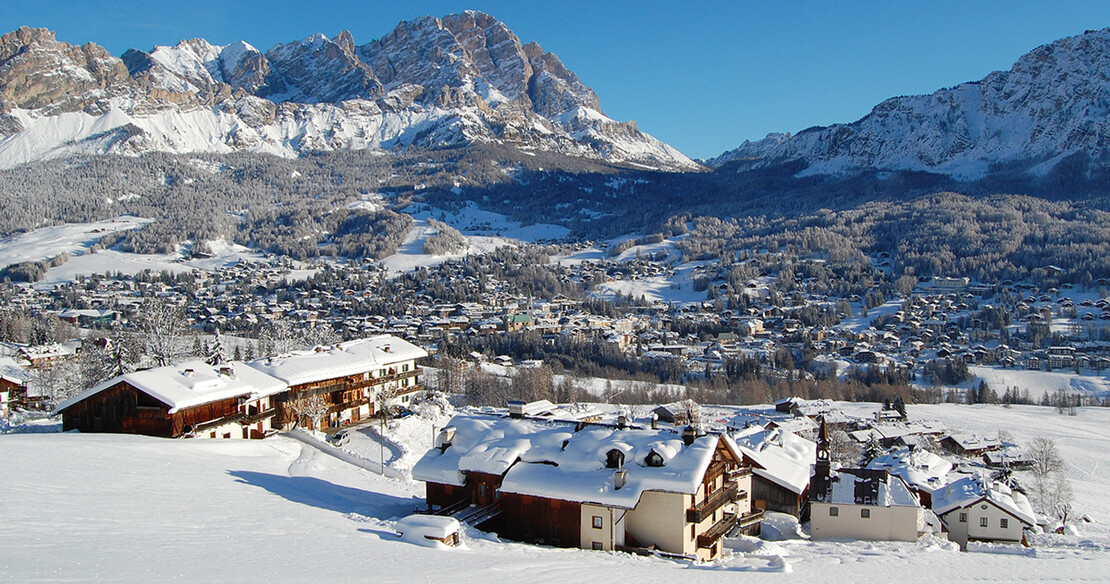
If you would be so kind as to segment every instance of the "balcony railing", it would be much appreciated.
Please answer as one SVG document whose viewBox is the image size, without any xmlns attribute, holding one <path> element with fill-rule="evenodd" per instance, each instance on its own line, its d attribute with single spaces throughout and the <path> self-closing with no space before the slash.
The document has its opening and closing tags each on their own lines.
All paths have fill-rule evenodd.
<svg viewBox="0 0 1110 584">
<path fill-rule="evenodd" d="M 697 544 L 699 548 L 710 548 L 729 532 L 736 525 L 737 519 L 736 514 L 726 513 L 722 519 L 716 523 L 708 530 L 697 537 Z"/>
<path fill-rule="evenodd" d="M 687 522 L 696 523 L 700 523 L 710 516 L 717 510 L 724 505 L 735 500 L 739 492 L 737 483 L 731 482 L 726 484 L 725 487 L 713 493 L 704 501 L 687 510 L 686 515 Z"/>
<path fill-rule="evenodd" d="M 380 377 L 372 377 L 366 380 L 361 379 L 351 382 L 339 380 L 333 383 L 327 383 L 307 387 L 297 390 L 298 397 L 309 397 L 313 395 L 331 393 L 338 391 L 364 389 L 378 386 L 408 378 L 415 378 L 423 373 L 423 369 L 416 366 L 413 370 Z"/>
</svg>

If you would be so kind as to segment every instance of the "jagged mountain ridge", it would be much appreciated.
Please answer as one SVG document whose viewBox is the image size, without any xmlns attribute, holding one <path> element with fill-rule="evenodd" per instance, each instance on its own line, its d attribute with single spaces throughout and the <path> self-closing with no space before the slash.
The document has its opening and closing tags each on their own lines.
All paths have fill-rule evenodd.
<svg viewBox="0 0 1110 584">
<path fill-rule="evenodd" d="M 412 146 L 439 148 L 478 142 L 497 143 L 648 168 L 695 171 L 700 166 L 667 144 L 639 131 L 633 122 L 612 121 L 602 113 L 597 96 L 553 55 L 534 43 L 523 44 L 503 23 L 484 13 L 467 12 L 441 18 L 425 17 L 401 23 L 386 36 L 358 47 L 348 31 L 331 38 L 321 34 L 261 51 L 243 41 L 220 47 L 198 38 L 144 52 L 132 49 L 117 59 L 92 42 L 80 47 L 57 41 L 50 30 L 23 28 L 0 37 L 0 166 L 8 167 L 33 160 L 91 153 L 196 152 L 254 151 L 290 156 L 309 151 L 355 149 L 395 150 Z"/>
<path fill-rule="evenodd" d="M 1049 173 L 1061 160 L 1076 154 L 1087 156 L 1094 165 L 1105 167 L 1110 159 L 1110 28 L 1059 40 L 1035 49 L 1019 59 L 1009 71 L 995 71 L 980 81 L 965 83 L 927 95 L 890 98 L 875 107 L 867 116 L 853 123 L 811 128 L 795 134 L 772 134 L 762 140 L 747 143 L 708 162 L 711 167 L 732 163 L 740 169 L 764 168 L 800 160 L 808 164 L 804 174 L 850 174 L 859 170 L 928 171 L 964 180 L 980 179 L 1003 168 L 1035 177 Z"/>
</svg>

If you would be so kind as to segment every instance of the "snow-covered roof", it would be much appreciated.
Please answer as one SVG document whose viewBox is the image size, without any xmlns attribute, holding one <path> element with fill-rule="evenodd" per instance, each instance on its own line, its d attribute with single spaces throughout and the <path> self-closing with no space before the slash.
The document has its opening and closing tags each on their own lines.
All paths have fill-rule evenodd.
<svg viewBox="0 0 1110 584">
<path fill-rule="evenodd" d="M 1003 483 L 990 480 L 980 476 L 969 476 L 948 484 L 945 488 L 932 493 L 932 509 L 938 516 L 942 516 L 956 509 L 969 507 L 982 501 L 988 502 L 992 504 L 1031 526 L 1035 525 L 1035 515 L 1028 500 L 1023 494 L 1013 491 Z"/>
<path fill-rule="evenodd" d="M 867 468 L 886 470 L 892 474 L 900 477 L 913 488 L 930 493 L 944 486 L 947 481 L 946 476 L 953 467 L 952 463 L 937 455 L 922 449 L 911 450 L 907 449 L 901 449 L 894 452 L 884 454 L 871 461 Z"/>
<path fill-rule="evenodd" d="M 902 506 L 919 507 L 919 502 L 917 498 L 899 477 L 887 474 L 885 480 L 877 480 L 878 491 L 876 500 L 870 504 L 883 507 Z M 874 479 L 859 476 L 843 471 L 834 471 L 832 475 L 831 488 L 831 494 L 826 502 L 847 505 L 856 504 L 856 483 L 861 482 L 866 482 Z"/>
<path fill-rule="evenodd" d="M 0 378 L 4 379 L 17 385 L 24 385 L 30 376 L 23 366 L 10 357 L 0 357 Z"/>
<path fill-rule="evenodd" d="M 174 413 L 182 409 L 226 399 L 243 396 L 253 399 L 279 393 L 288 389 L 287 384 L 240 362 L 228 362 L 216 368 L 202 361 L 190 361 L 185 363 L 133 372 L 108 380 L 59 404 L 54 413 L 60 412 L 75 404 L 118 384 L 124 382 L 147 394 L 170 407 L 169 413 Z M 221 370 L 230 371 L 231 375 L 223 374 Z"/>
<path fill-rule="evenodd" d="M 645 490 L 695 494 L 721 438 L 713 434 L 698 437 L 687 447 L 678 434 L 670 429 L 649 429 L 596 425 L 588 425 L 576 432 L 574 423 L 476 414 L 462 414 L 451 420 L 455 434 L 450 446 L 443 450 L 433 448 L 413 467 L 412 476 L 418 480 L 460 486 L 465 482 L 464 471 L 504 475 L 500 491 L 505 492 L 630 509 L 635 507 Z M 614 481 L 615 469 L 606 467 L 608 453 L 614 449 L 624 453 L 625 485 L 617 490 Z M 653 451 L 661 457 L 663 466 L 648 466 L 646 459 Z M 726 448 L 732 448 L 739 459 L 731 440 L 725 440 Z"/>
<path fill-rule="evenodd" d="M 381 335 L 373 337 L 344 342 L 332 347 L 318 347 L 314 350 L 296 351 L 283 355 L 249 361 L 247 365 L 285 382 L 292 386 L 318 381 L 365 373 L 400 362 L 417 359 L 428 356 L 424 350 L 402 339 L 389 335 Z"/>
<path fill-rule="evenodd" d="M 970 450 L 999 449 L 1002 445 L 998 439 L 972 434 L 952 434 L 947 437 L 952 440 L 964 450 Z"/>
<path fill-rule="evenodd" d="M 733 435 L 738 447 L 743 454 L 756 463 L 759 467 L 753 468 L 753 473 L 779 485 L 797 494 L 801 494 L 809 485 L 812 467 L 816 459 L 816 444 L 789 431 L 778 428 L 767 430 L 754 426 Z"/>
</svg>

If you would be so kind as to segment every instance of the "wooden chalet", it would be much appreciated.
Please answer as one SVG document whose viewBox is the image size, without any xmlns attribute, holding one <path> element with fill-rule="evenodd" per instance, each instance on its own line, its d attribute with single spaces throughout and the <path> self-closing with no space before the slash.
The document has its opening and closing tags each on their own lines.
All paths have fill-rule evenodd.
<svg viewBox="0 0 1110 584">
<path fill-rule="evenodd" d="M 416 365 L 416 360 L 428 356 L 424 350 L 402 339 L 389 334 L 344 342 L 332 347 L 324 347 L 251 361 L 246 365 L 287 383 L 289 390 L 276 398 L 275 427 L 288 429 L 298 424 L 314 429 L 315 422 L 308 413 L 311 400 L 322 399 L 327 414 L 321 419 L 321 426 L 336 427 L 357 422 L 377 414 L 383 406 L 409 403 L 413 393 L 421 389 L 422 369 Z"/>
<path fill-rule="evenodd" d="M 413 477 L 426 482 L 429 512 L 452 515 L 511 539 L 563 547 L 657 553 L 708 560 L 721 557 L 723 537 L 737 526 L 757 531 L 761 513 L 752 514 L 749 497 L 751 473 L 730 438 L 716 434 L 700 435 L 690 427 L 682 431 L 492 415 L 458 415 L 440 435 L 435 446 L 414 466 Z"/>
<path fill-rule="evenodd" d="M 13 408 L 26 406 L 27 401 L 27 384 L 28 374 L 16 361 L 9 357 L 1 357 L 0 362 L 0 416 L 7 417 L 11 412 Z"/>
<path fill-rule="evenodd" d="M 816 444 L 792 432 L 768 425 L 767 427 L 752 426 L 734 434 L 734 438 L 746 464 L 751 467 L 753 474 L 751 482 L 753 506 L 759 509 L 790 514 L 800 518 L 804 515 L 807 505 L 811 471 L 816 457 Z"/>
<path fill-rule="evenodd" d="M 98 432 L 140 434 L 163 437 L 262 438 L 272 429 L 270 421 L 274 414 L 273 399 L 287 388 L 285 383 L 238 362 L 231 362 L 215 367 L 200 361 L 191 361 L 179 365 L 155 368 L 122 375 L 102 383 L 59 404 L 54 414 L 62 414 L 64 431 Z"/>
</svg>

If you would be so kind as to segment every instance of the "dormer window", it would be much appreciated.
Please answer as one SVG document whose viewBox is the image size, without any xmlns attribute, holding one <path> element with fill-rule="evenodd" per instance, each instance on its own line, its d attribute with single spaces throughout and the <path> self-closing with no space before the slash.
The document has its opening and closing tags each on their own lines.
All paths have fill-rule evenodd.
<svg viewBox="0 0 1110 584">
<path fill-rule="evenodd" d="M 607 452 L 606 461 L 606 468 L 617 469 L 621 468 L 624 463 L 625 455 L 621 450 L 613 448 Z"/>
<path fill-rule="evenodd" d="M 664 460 L 662 456 L 658 453 L 653 450 L 645 457 L 645 464 L 649 467 L 660 467 L 664 466 Z"/>
</svg>

